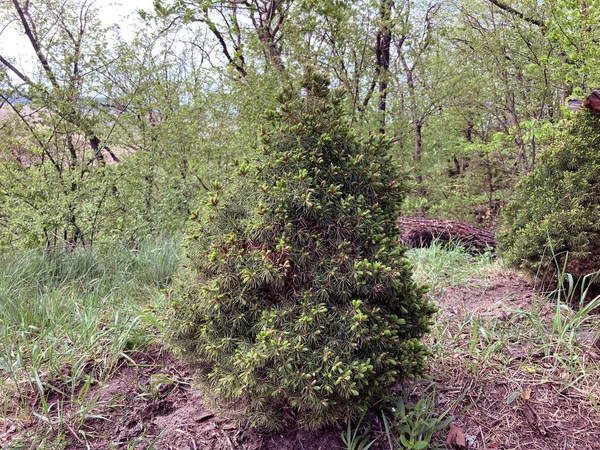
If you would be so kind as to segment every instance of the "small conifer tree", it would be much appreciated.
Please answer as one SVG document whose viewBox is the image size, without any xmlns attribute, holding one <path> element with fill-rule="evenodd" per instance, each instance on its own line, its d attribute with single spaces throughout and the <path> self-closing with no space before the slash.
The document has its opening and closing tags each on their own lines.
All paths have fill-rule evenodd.
<svg viewBox="0 0 600 450">
<path fill-rule="evenodd" d="M 400 172 L 389 155 L 389 139 L 377 135 L 363 142 L 353 134 L 342 111 L 342 91 L 329 91 L 327 77 L 308 70 L 301 95 L 290 89 L 281 94 L 279 110 L 266 113 L 268 121 L 261 134 L 261 158 L 253 163 L 238 164 L 237 173 L 225 186 L 216 185 L 206 208 L 195 217 L 187 247 L 187 264 L 171 294 L 172 300 L 166 323 L 167 340 L 193 361 L 205 363 L 204 381 L 221 399 L 245 399 L 247 415 L 253 425 L 280 428 L 292 417 L 304 428 L 314 429 L 363 412 L 388 383 L 420 375 L 428 352 L 418 340 L 429 328 L 434 309 L 411 278 L 411 268 L 399 243 L 395 219 L 406 190 Z"/>
<path fill-rule="evenodd" d="M 566 270 L 577 278 L 600 270 L 600 126 L 598 117 L 587 111 L 580 111 L 566 123 L 565 129 L 550 148 L 542 155 L 535 170 L 517 186 L 514 198 L 504 211 L 504 230 L 499 237 L 501 251 L 505 259 L 512 265 L 540 275 L 554 274 L 566 264 Z"/>
</svg>

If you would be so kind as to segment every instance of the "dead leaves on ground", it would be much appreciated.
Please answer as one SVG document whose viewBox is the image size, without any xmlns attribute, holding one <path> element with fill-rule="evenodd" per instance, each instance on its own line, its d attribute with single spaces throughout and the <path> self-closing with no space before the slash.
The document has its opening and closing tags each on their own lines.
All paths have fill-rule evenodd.
<svg viewBox="0 0 600 450">
<path fill-rule="evenodd" d="M 454 448 L 466 448 L 466 441 L 464 431 L 453 423 L 450 424 L 450 429 L 447 436 L 446 443 L 450 446 Z"/>
</svg>

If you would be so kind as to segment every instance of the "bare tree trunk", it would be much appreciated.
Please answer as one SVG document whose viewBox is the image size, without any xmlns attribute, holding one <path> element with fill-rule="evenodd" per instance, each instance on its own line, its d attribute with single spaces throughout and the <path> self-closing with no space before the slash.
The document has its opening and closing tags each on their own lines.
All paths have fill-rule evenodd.
<svg viewBox="0 0 600 450">
<path fill-rule="evenodd" d="M 493 191 L 494 193 L 493 184 L 493 176 L 492 167 L 488 152 L 486 152 L 485 155 L 486 170 L 487 174 L 488 192 L 488 206 L 490 213 L 493 209 L 494 204 L 493 199 Z"/>
<path fill-rule="evenodd" d="M 520 150 L 519 161 L 521 172 L 526 173 L 529 171 L 529 166 L 527 150 L 523 137 L 519 119 L 516 112 L 516 107 L 514 97 L 511 93 L 506 93 L 506 109 L 508 113 L 511 126 L 516 130 L 515 138 L 515 142 L 518 146 Z"/>
<path fill-rule="evenodd" d="M 415 144 L 414 155 L 413 159 L 415 167 L 416 174 L 415 180 L 417 184 L 416 193 L 418 197 L 422 198 L 426 196 L 426 191 L 423 185 L 423 178 L 421 174 L 422 145 L 422 129 L 423 123 L 418 119 L 414 124 L 414 134 Z"/>
</svg>

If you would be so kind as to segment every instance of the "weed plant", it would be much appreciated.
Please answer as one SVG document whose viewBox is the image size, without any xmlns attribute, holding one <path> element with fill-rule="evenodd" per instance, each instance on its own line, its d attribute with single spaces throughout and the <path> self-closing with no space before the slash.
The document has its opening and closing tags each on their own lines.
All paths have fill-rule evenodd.
<svg viewBox="0 0 600 450">
<path fill-rule="evenodd" d="M 354 426 L 350 421 L 341 436 L 346 450 L 367 450 L 379 440 L 384 441 L 386 450 L 433 450 L 440 449 L 439 442 L 440 433 L 444 431 L 455 418 L 449 415 L 450 408 L 459 402 L 456 402 L 449 408 L 439 412 L 435 407 L 437 395 L 434 385 L 424 386 L 420 384 L 419 393 L 422 397 L 415 402 L 409 401 L 407 391 L 386 398 L 376 406 L 382 408 L 379 412 L 383 428 L 382 432 L 373 432 L 368 424 L 363 424 L 364 414 Z M 380 438 L 373 439 L 378 433 Z"/>
<path fill-rule="evenodd" d="M 406 402 L 401 396 L 391 400 L 391 419 L 382 414 L 387 441 L 391 449 L 401 448 L 408 450 L 432 450 L 440 448 L 433 442 L 435 433 L 442 431 L 449 425 L 454 417 L 447 417 L 448 410 L 440 414 L 435 412 L 435 393 L 419 400 L 415 403 Z"/>
</svg>

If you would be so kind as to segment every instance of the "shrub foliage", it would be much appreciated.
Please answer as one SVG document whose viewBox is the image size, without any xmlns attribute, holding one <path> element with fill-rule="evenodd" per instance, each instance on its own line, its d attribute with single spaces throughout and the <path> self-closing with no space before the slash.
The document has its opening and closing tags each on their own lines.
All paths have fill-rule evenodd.
<svg viewBox="0 0 600 450">
<path fill-rule="evenodd" d="M 553 273 L 558 265 L 561 269 L 566 260 L 566 270 L 578 278 L 600 269 L 600 126 L 598 117 L 586 111 L 581 111 L 567 124 L 566 129 L 541 158 L 534 172 L 530 174 L 517 186 L 515 197 L 505 210 L 505 230 L 500 236 L 501 248 L 506 260 L 513 265 L 539 274 Z"/>
<path fill-rule="evenodd" d="M 341 110 L 342 92 L 328 90 L 328 79 L 309 70 L 299 94 L 290 89 L 281 94 L 279 110 L 268 112 L 260 143 L 260 160 L 237 165 L 237 173 L 225 186 L 216 185 L 205 209 L 195 215 L 187 248 L 187 263 L 172 291 L 166 326 L 167 340 L 205 368 L 203 380 L 222 399 L 244 399 L 252 425 L 280 428 L 292 418 L 305 428 L 315 428 L 362 412 L 387 383 L 420 375 L 428 352 L 418 340 L 428 330 L 434 309 L 411 278 L 411 268 L 399 243 L 395 219 L 406 191 L 402 175 L 389 154 L 389 139 L 376 135 L 363 142 L 355 136 Z"/>
</svg>

